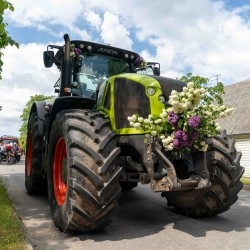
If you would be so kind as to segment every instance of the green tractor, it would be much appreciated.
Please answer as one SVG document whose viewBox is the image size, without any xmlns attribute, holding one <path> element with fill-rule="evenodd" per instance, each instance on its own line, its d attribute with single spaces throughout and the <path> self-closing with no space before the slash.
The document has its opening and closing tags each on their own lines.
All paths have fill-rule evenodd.
<svg viewBox="0 0 250 250">
<path fill-rule="evenodd" d="M 181 91 L 186 84 L 180 81 L 160 76 L 160 64 L 155 62 L 144 63 L 141 57 L 136 53 L 110 46 L 84 41 L 70 41 L 69 35 L 64 35 L 64 46 L 50 45 L 44 53 L 44 61 L 45 67 L 51 67 L 54 63 L 61 73 L 59 79 L 54 87 L 58 96 L 51 100 L 39 101 L 34 103 L 31 109 L 28 124 L 25 169 L 25 185 L 28 194 L 33 195 L 48 193 L 48 198 L 52 219 L 60 231 L 67 233 L 88 232 L 102 229 L 111 222 L 111 218 L 117 207 L 117 200 L 123 190 L 129 190 L 134 188 L 139 184 L 149 184 L 152 192 L 161 192 L 163 197 L 167 199 L 168 205 L 174 207 L 178 212 L 192 216 L 212 216 L 226 211 L 237 200 L 237 196 L 242 187 L 240 180 L 244 170 L 240 165 L 241 153 L 237 152 L 233 141 L 223 132 L 218 136 L 206 139 L 209 148 L 206 152 L 190 151 L 188 157 L 172 158 L 170 153 L 165 151 L 160 143 L 151 143 L 150 139 L 145 140 L 145 132 L 130 126 L 128 117 L 133 114 L 139 114 L 145 117 L 149 114 L 159 114 L 168 104 L 168 98 L 172 90 Z M 52 49 L 57 49 L 56 55 Z"/>
</svg>

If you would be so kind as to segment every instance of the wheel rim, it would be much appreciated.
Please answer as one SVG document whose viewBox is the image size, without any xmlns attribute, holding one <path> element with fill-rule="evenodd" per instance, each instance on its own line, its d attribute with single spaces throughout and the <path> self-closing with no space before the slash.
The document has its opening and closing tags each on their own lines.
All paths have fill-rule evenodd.
<svg viewBox="0 0 250 250">
<path fill-rule="evenodd" d="M 53 176 L 54 192 L 57 203 L 60 206 L 62 206 L 65 200 L 67 189 L 66 178 L 67 174 L 65 174 L 66 168 L 66 161 L 67 157 L 65 141 L 61 136 L 57 142 L 55 151 L 54 156 L 53 172 Z"/>
<path fill-rule="evenodd" d="M 31 167 L 32 151 L 32 131 L 29 131 L 27 144 L 26 161 L 26 172 L 27 176 L 30 176 L 31 172 Z"/>
</svg>

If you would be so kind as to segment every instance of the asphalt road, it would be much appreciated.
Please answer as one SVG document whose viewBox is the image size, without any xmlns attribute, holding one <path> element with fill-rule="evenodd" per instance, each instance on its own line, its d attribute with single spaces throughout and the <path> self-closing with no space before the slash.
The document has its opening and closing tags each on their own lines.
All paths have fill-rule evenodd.
<svg viewBox="0 0 250 250">
<path fill-rule="evenodd" d="M 70 249 L 97 250 L 101 249 L 110 250 L 142 250 L 200 249 L 219 250 L 227 249 L 250 250 L 250 192 L 242 190 L 239 195 L 238 201 L 232 206 L 230 210 L 222 214 L 212 218 L 196 219 L 185 217 L 175 213 L 167 207 L 167 203 L 165 199 L 161 198 L 160 193 L 153 193 L 148 186 L 144 186 L 140 185 L 136 188 L 123 194 L 119 199 L 119 207 L 117 212 L 113 217 L 113 223 L 104 229 L 95 233 L 81 234 L 72 236 L 60 233 L 51 220 L 47 199 L 46 197 L 39 197 L 27 195 L 24 184 L 24 163 L 22 159 L 20 164 L 12 165 L 7 165 L 4 162 L 0 164 L 0 176 L 4 179 L 9 195 L 13 199 L 16 212 L 19 217 L 22 221 L 29 241 L 32 249 Z"/>
</svg>

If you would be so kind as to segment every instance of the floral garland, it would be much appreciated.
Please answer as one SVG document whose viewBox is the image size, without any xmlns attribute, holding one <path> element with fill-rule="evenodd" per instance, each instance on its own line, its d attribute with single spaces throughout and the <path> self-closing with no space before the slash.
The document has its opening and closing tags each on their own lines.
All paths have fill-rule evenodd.
<svg viewBox="0 0 250 250">
<path fill-rule="evenodd" d="M 146 68 L 147 66 L 147 62 L 140 56 L 138 57 L 137 57 L 133 63 L 133 66 L 136 68 Z"/>
<path fill-rule="evenodd" d="M 193 79 L 193 82 L 188 82 L 186 87 L 183 87 L 182 92 L 172 91 L 168 102 L 170 107 L 162 110 L 162 112 L 158 115 L 154 115 L 150 114 L 146 119 L 136 114 L 128 117 L 131 126 L 146 133 L 146 137 L 152 136 L 153 138 L 159 138 L 166 151 L 171 151 L 188 152 L 193 149 L 206 152 L 208 147 L 204 139 L 206 137 L 213 137 L 219 134 L 221 129 L 216 120 L 228 116 L 232 113 L 233 109 L 228 106 L 224 105 L 221 96 L 224 92 L 224 88 L 223 84 L 219 82 L 216 87 L 205 87 L 208 81 L 208 79 L 202 77 L 189 75 L 180 79 L 183 80 Z M 217 106 L 215 103 L 217 101 Z"/>
<path fill-rule="evenodd" d="M 78 57 L 81 53 L 82 52 L 81 49 L 77 48 L 76 49 L 74 44 L 71 44 L 70 49 L 70 56 L 71 58 Z"/>
</svg>

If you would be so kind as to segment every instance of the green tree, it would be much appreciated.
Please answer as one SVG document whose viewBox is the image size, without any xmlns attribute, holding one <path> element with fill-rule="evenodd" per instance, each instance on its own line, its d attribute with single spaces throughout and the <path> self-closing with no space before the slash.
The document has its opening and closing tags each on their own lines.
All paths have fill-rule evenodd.
<svg viewBox="0 0 250 250">
<path fill-rule="evenodd" d="M 0 81 L 2 78 L 2 69 L 3 63 L 2 58 L 3 54 L 2 49 L 3 49 L 9 45 L 13 46 L 14 45 L 18 48 L 19 48 L 19 44 L 16 42 L 10 37 L 8 32 L 6 31 L 6 27 L 8 24 L 4 22 L 4 11 L 7 10 L 14 11 L 14 9 L 13 5 L 9 2 L 5 0 L 0 0 Z"/>
<path fill-rule="evenodd" d="M 19 48 L 19 44 L 12 39 L 9 35 L 9 34 L 6 30 L 7 23 L 4 22 L 4 11 L 7 10 L 14 11 L 14 8 L 12 4 L 5 0 L 0 0 L 0 81 L 2 78 L 2 68 L 3 64 L 2 57 L 4 55 L 2 51 L 2 49 L 3 49 L 9 45 L 13 46 L 14 45 L 18 48 Z M 2 110 L 2 106 L 0 106 L 0 111 Z"/>
<path fill-rule="evenodd" d="M 29 101 L 27 102 L 22 114 L 20 117 L 22 122 L 22 124 L 19 130 L 20 134 L 19 141 L 20 145 L 23 149 L 27 146 L 26 145 L 27 127 L 29 118 L 29 115 L 31 110 L 32 104 L 36 101 L 40 101 L 53 98 L 53 96 L 35 95 L 36 96 L 31 96 Z"/>
</svg>

